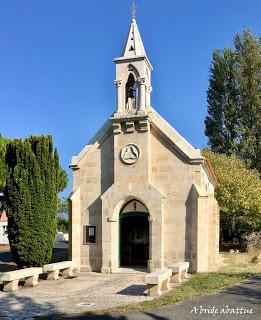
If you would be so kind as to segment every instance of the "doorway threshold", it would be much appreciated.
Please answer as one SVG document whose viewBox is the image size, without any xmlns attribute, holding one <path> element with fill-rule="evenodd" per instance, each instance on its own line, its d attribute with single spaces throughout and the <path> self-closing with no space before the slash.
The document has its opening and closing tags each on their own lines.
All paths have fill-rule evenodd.
<svg viewBox="0 0 261 320">
<path fill-rule="evenodd" d="M 126 274 L 145 274 L 149 272 L 147 268 L 145 267 L 136 266 L 138 267 L 133 266 L 135 267 L 119 267 L 117 271 L 113 272 L 115 273 Z"/>
</svg>

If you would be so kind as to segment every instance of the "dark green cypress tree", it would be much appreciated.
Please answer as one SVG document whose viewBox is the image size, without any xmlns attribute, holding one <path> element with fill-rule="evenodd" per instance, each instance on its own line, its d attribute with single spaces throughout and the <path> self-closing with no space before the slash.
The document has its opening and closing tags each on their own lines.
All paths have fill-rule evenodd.
<svg viewBox="0 0 261 320">
<path fill-rule="evenodd" d="M 8 171 L 6 185 L 4 193 L 5 205 L 8 217 L 9 225 L 8 229 L 10 246 L 14 261 L 21 267 L 26 266 L 38 266 L 49 262 L 51 258 L 52 249 L 54 242 L 56 230 L 56 217 L 58 198 L 59 159 L 57 150 L 53 152 L 53 142 L 51 136 L 32 136 L 23 141 L 18 138 L 10 142 L 7 147 L 6 158 L 7 167 Z"/>
<path fill-rule="evenodd" d="M 6 165 L 5 160 L 6 146 L 9 140 L 1 135 L 1 132 L 0 135 L 0 192 L 2 192 L 4 188 L 6 180 Z"/>
</svg>

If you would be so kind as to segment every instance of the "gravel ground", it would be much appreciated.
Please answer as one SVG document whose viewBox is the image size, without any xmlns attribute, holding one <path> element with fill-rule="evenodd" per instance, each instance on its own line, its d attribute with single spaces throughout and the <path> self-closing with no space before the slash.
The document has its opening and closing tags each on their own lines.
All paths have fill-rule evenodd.
<svg viewBox="0 0 261 320">
<path fill-rule="evenodd" d="M 0 290 L 0 319 L 32 319 L 34 316 L 56 314 L 60 313 L 67 314 L 77 314 L 94 310 L 112 308 L 121 305 L 139 302 L 150 299 L 145 293 L 146 287 L 144 283 L 144 273 L 140 272 L 135 274 L 118 274 L 106 275 L 98 273 L 81 273 L 79 277 L 71 279 L 67 279 L 61 278 L 57 281 L 40 280 L 39 286 L 33 288 L 19 287 L 18 291 L 14 293 L 5 293 Z"/>
<path fill-rule="evenodd" d="M 71 279 L 67 279 L 61 278 L 57 281 L 49 281 L 41 279 L 38 286 L 34 288 L 27 288 L 19 285 L 19 290 L 14 293 L 5 293 L 0 290 L 0 320 L 7 319 L 31 319 L 35 316 L 44 315 L 57 314 L 61 313 L 66 314 L 77 314 L 95 310 L 112 308 L 121 305 L 138 302 L 151 299 L 144 294 L 146 287 L 144 283 L 144 275 L 147 273 L 140 271 L 134 273 L 127 269 L 123 269 L 120 274 L 106 275 L 98 273 L 85 273 L 81 272 L 79 277 Z M 11 255 L 8 246 L 0 246 L 0 272 L 9 271 L 17 268 L 11 261 Z M 62 245 L 58 244 L 54 250 L 54 256 L 57 260 L 67 254 L 67 245 Z"/>
</svg>

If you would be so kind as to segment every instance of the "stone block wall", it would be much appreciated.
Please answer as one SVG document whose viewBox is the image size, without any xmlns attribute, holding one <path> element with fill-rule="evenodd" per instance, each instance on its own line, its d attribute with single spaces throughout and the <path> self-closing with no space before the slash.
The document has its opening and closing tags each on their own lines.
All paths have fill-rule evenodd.
<svg viewBox="0 0 261 320">
<path fill-rule="evenodd" d="M 80 264 L 82 270 L 91 271 L 113 272 L 117 271 L 119 260 L 118 243 L 119 239 L 118 230 L 120 208 L 131 199 L 140 200 L 149 210 L 150 255 L 149 270 L 166 266 L 177 261 L 190 261 L 190 271 L 206 271 L 217 267 L 218 257 L 218 241 L 219 233 L 218 228 L 219 220 L 217 203 L 213 196 L 214 188 L 200 163 L 190 163 L 186 156 L 176 149 L 174 144 L 166 139 L 159 131 L 149 125 L 142 131 L 138 121 L 133 123 L 131 131 L 122 124 L 117 124 L 117 133 L 112 130 L 100 140 L 93 144 L 88 151 L 78 162 L 78 167 L 74 169 L 73 182 L 73 193 L 71 197 L 72 214 L 70 220 L 71 225 L 70 236 L 71 240 L 70 249 L 71 257 Z M 140 149 L 140 156 L 137 162 L 131 165 L 122 162 L 120 155 L 121 150 L 126 144 L 135 143 Z M 96 225 L 96 244 L 84 244 L 83 225 Z"/>
</svg>

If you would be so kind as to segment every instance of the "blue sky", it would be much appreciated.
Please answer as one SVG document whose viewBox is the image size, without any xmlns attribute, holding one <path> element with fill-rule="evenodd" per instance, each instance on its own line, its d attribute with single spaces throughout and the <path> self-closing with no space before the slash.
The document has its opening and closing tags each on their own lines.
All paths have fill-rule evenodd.
<svg viewBox="0 0 261 320">
<path fill-rule="evenodd" d="M 62 195 L 67 196 L 71 191 L 71 173 L 68 167 L 71 157 L 79 152 L 115 109 L 115 69 L 113 58 L 120 56 L 127 34 L 131 20 L 130 9 L 131 1 L 125 0 L 95 1 L 81 0 L 0 0 L 0 109 L 1 121 L 0 132 L 10 138 L 27 136 L 31 134 L 52 134 L 59 151 L 63 167 L 67 169 L 70 177 L 70 184 Z M 193 145 L 201 148 L 207 141 L 204 135 L 204 118 L 206 114 L 206 93 L 212 53 L 214 49 L 232 45 L 235 33 L 249 27 L 254 34 L 260 36 L 261 24 L 261 0 L 184 0 L 180 1 L 170 0 L 137 0 L 137 21 L 147 54 L 154 68 L 152 76 L 152 106 Z"/>
</svg>

